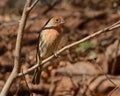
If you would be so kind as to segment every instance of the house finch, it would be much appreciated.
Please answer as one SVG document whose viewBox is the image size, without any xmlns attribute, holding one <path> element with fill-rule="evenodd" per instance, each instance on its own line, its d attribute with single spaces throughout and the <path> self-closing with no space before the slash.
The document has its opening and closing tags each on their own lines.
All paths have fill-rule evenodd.
<svg viewBox="0 0 120 96">
<path fill-rule="evenodd" d="M 64 22 L 64 19 L 60 16 L 57 16 L 53 17 L 50 19 L 48 21 L 42 29 L 39 35 L 38 40 L 37 50 L 36 57 L 37 64 L 38 64 L 41 66 L 39 67 L 35 70 L 33 79 L 32 83 L 35 84 L 39 84 L 40 77 L 41 73 L 41 70 L 40 70 L 42 66 L 41 64 L 41 60 L 42 60 L 48 57 L 54 53 L 55 55 L 55 51 L 56 52 L 61 39 L 62 34 L 62 30 L 61 26 Z"/>
</svg>

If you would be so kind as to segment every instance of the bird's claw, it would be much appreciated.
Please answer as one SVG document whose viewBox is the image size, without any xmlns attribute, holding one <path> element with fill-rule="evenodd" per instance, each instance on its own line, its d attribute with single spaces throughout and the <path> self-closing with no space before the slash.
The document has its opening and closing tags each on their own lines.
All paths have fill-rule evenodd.
<svg viewBox="0 0 120 96">
<path fill-rule="evenodd" d="M 55 51 L 54 56 L 57 57 L 58 57 L 58 55 Z"/>
</svg>

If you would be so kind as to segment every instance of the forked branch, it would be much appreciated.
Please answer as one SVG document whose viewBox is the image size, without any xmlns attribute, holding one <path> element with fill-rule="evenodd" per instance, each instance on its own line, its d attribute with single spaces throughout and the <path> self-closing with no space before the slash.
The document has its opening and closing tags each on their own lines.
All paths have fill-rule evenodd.
<svg viewBox="0 0 120 96">
<path fill-rule="evenodd" d="M 25 27 L 26 23 L 29 13 L 33 7 L 34 7 L 36 3 L 35 4 L 31 6 L 32 0 L 27 0 L 25 5 L 21 19 L 19 23 L 19 25 L 17 37 L 15 51 L 14 62 L 14 66 L 12 72 L 6 82 L 0 94 L 0 96 L 7 96 L 8 91 L 13 82 L 16 78 L 18 74 L 20 67 L 20 62 L 21 48 L 22 40 Z M 30 8 L 29 10 L 27 9 Z M 39 0 L 35 0 L 37 1 Z"/>
</svg>

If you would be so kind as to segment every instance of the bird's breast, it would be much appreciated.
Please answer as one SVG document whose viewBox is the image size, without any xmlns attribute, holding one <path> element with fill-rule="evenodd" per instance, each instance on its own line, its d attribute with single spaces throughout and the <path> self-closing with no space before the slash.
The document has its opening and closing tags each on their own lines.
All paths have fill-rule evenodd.
<svg viewBox="0 0 120 96">
<path fill-rule="evenodd" d="M 54 41 L 55 43 L 55 40 L 61 36 L 61 32 L 60 34 L 57 30 L 53 29 L 48 29 L 50 30 L 46 30 L 45 33 L 46 34 L 45 38 L 46 42 L 49 42 L 47 43 L 52 44 Z"/>
<path fill-rule="evenodd" d="M 61 35 L 57 30 L 53 29 L 49 29 L 42 31 L 41 36 L 42 34 L 41 38 L 41 42 L 39 46 L 40 46 L 41 50 L 41 57 L 44 58 L 48 57 L 49 56 L 53 53 L 54 53 L 54 50 L 55 52 L 57 48 L 61 39 Z"/>
</svg>

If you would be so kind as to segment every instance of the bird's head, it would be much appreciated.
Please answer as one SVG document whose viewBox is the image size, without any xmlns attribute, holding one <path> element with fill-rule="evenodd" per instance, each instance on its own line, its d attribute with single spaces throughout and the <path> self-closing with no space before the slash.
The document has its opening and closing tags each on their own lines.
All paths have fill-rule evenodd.
<svg viewBox="0 0 120 96">
<path fill-rule="evenodd" d="M 56 27 L 61 25 L 65 23 L 65 20 L 60 16 L 56 16 L 54 17 L 53 17 L 47 22 L 46 27 Z"/>
</svg>

